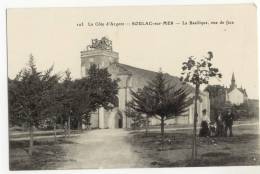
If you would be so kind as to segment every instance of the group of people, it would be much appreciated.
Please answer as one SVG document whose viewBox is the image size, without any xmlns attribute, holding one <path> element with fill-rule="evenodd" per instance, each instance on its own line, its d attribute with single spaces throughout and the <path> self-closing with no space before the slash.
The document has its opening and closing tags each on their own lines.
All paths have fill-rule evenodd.
<svg viewBox="0 0 260 174">
<path fill-rule="evenodd" d="M 229 110 L 225 113 L 219 112 L 216 119 L 216 136 L 227 136 L 228 134 L 228 130 L 229 132 L 229 136 L 233 136 L 232 128 L 234 117 L 234 116 L 231 110 Z"/>
<path fill-rule="evenodd" d="M 212 136 L 228 136 L 228 132 L 229 134 L 229 136 L 233 136 L 232 127 L 233 125 L 234 115 L 231 110 L 231 109 L 226 110 L 228 111 L 223 112 L 219 111 L 216 118 L 215 122 L 210 122 L 206 120 L 202 120 L 201 125 L 201 127 L 199 135 L 203 137 Z M 205 113 L 202 114 L 205 115 Z"/>
</svg>

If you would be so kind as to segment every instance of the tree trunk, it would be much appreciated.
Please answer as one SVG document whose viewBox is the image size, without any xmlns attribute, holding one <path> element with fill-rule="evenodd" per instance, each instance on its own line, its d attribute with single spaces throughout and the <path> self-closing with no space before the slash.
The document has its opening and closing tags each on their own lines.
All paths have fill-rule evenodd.
<svg viewBox="0 0 260 174">
<path fill-rule="evenodd" d="M 30 139 L 29 144 L 29 155 L 32 156 L 33 152 L 33 143 L 34 145 L 33 140 L 33 125 L 31 124 L 30 123 L 29 132 Z"/>
<path fill-rule="evenodd" d="M 193 136 L 192 151 L 192 160 L 195 160 L 197 157 L 197 119 L 198 115 L 197 108 L 197 102 L 199 94 L 199 85 L 196 85 L 195 94 L 194 112 L 194 121 Z"/>
<path fill-rule="evenodd" d="M 162 143 L 161 141 L 162 145 L 162 151 L 164 148 L 164 137 L 165 139 L 164 134 L 164 117 L 161 117 L 161 131 Z"/>
<path fill-rule="evenodd" d="M 127 109 L 127 84 L 128 78 L 126 82 L 125 93 L 125 109 Z M 125 127 L 127 130 L 127 115 L 125 118 Z"/>
<path fill-rule="evenodd" d="M 148 136 L 148 134 L 149 122 L 148 115 L 146 115 L 146 131 L 145 135 Z"/>
<path fill-rule="evenodd" d="M 79 118 L 78 123 L 78 129 L 79 133 L 83 132 L 82 127 L 82 118 Z"/>
<path fill-rule="evenodd" d="M 64 137 L 66 140 L 67 134 L 67 120 L 64 124 Z"/>
<path fill-rule="evenodd" d="M 56 143 L 57 142 L 57 138 L 56 127 L 56 121 L 54 124 L 54 142 Z"/>
<path fill-rule="evenodd" d="M 68 121 L 68 137 L 70 137 L 71 128 L 70 130 L 71 127 L 70 126 L 70 116 L 69 114 Z"/>
<path fill-rule="evenodd" d="M 99 119 L 100 115 L 99 108 L 97 109 L 98 115 L 98 128 L 100 128 L 100 124 L 99 121 L 100 117 Z"/>
</svg>

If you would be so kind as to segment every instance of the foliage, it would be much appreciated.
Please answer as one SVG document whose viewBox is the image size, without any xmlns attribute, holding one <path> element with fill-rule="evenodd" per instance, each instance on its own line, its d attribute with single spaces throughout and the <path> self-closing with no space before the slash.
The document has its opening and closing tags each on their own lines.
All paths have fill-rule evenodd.
<svg viewBox="0 0 260 174">
<path fill-rule="evenodd" d="M 45 107 L 46 103 L 46 99 L 49 91 L 51 91 L 58 82 L 59 78 L 57 74 L 52 75 L 53 70 L 53 66 L 48 69 L 47 71 L 43 72 L 39 72 L 36 67 L 33 56 L 31 54 L 29 61 L 28 66 L 19 73 L 13 81 L 9 80 L 9 105 L 10 103 L 9 113 L 13 122 L 14 120 L 20 124 L 27 126 L 29 128 L 30 138 L 29 154 L 32 155 L 33 147 L 33 131 L 34 127 L 39 127 L 42 120 L 46 119 L 45 114 L 43 114 L 46 109 Z"/>
<path fill-rule="evenodd" d="M 144 86 L 144 88 L 142 89 L 138 89 L 137 92 L 136 92 L 132 90 L 130 91 L 132 96 L 132 102 L 130 102 L 128 106 L 134 110 L 140 113 L 146 114 L 147 115 L 151 117 L 152 116 L 155 114 L 154 107 L 155 109 L 156 101 L 155 102 L 154 98 L 151 98 L 152 92 L 148 86 Z"/>
<path fill-rule="evenodd" d="M 189 92 L 184 86 L 178 87 L 177 88 L 177 84 L 172 86 L 169 85 L 169 81 L 166 80 L 165 75 L 161 72 L 159 72 L 154 79 L 150 82 L 148 86 L 144 89 L 148 91 L 149 98 L 153 101 L 153 109 L 151 113 L 154 113 L 154 115 L 158 115 L 160 118 L 165 120 L 173 118 L 182 114 L 186 112 L 187 111 L 187 107 L 191 104 L 190 101 L 187 96 L 188 96 Z"/>
<path fill-rule="evenodd" d="M 214 77 L 221 78 L 222 76 L 221 72 L 220 74 L 218 68 L 213 67 L 213 65 L 211 62 L 211 61 L 213 58 L 213 53 L 209 51 L 208 53 L 208 57 L 204 57 L 200 59 L 197 58 L 193 56 L 189 57 L 187 61 L 185 62 L 183 62 L 181 77 L 181 81 L 187 82 L 191 83 L 195 85 L 208 84 L 211 77 Z"/>
<path fill-rule="evenodd" d="M 88 73 L 88 76 L 84 78 L 75 80 L 73 83 L 70 91 L 71 93 L 70 97 L 72 102 L 70 105 L 73 115 L 74 113 L 74 118 L 78 122 L 82 122 L 82 118 L 86 121 L 90 122 L 90 113 L 95 112 L 98 108 L 103 107 L 108 110 L 114 108 L 117 103 L 117 99 L 118 87 L 117 80 L 112 80 L 110 75 L 106 69 L 99 69 L 96 65 L 92 65 Z"/>
<path fill-rule="evenodd" d="M 38 71 L 35 65 L 33 56 L 31 56 L 29 62 L 28 66 L 19 73 L 14 80 L 9 80 L 9 100 L 10 106 L 9 110 L 10 114 L 14 117 L 17 122 L 21 122 L 25 123 L 28 127 L 35 126 L 39 126 L 41 119 L 44 119 L 44 114 L 42 114 L 45 109 L 44 99 L 46 98 L 47 92 L 51 90 L 57 82 L 59 78 L 57 74 L 51 75 L 53 67 L 49 68 L 46 72 L 43 73 Z"/>
<path fill-rule="evenodd" d="M 221 78 L 222 76 L 221 72 L 220 74 L 218 68 L 214 67 L 212 63 L 211 62 L 213 58 L 213 53 L 209 51 L 208 53 L 208 57 L 198 58 L 193 56 L 189 57 L 187 61 L 182 63 L 182 71 L 180 80 L 184 82 L 187 82 L 192 84 L 195 85 L 195 98 L 194 106 L 195 104 L 194 115 L 194 120 L 193 137 L 192 158 L 192 160 L 195 160 L 197 155 L 196 135 L 197 121 L 198 114 L 197 111 L 197 101 L 199 97 L 199 92 L 200 86 L 204 84 L 208 84 L 211 77 Z"/>
<path fill-rule="evenodd" d="M 87 79 L 88 79 L 90 93 L 90 97 L 93 100 L 91 106 L 93 107 L 93 111 L 102 106 L 106 109 L 112 109 L 117 103 L 118 84 L 118 80 L 113 80 L 111 79 L 111 75 L 106 68 L 102 69 L 99 69 L 95 64 L 91 66 L 89 70 Z"/>
<path fill-rule="evenodd" d="M 91 66 L 88 76 L 82 79 L 72 80 L 71 74 L 70 70 L 66 70 L 64 79 L 61 81 L 62 76 L 56 74 L 52 75 L 53 70 L 53 66 L 44 72 L 38 72 L 34 63 L 32 55 L 31 55 L 28 67 L 20 72 L 14 80 L 8 79 L 9 87 L 9 106 L 10 122 L 17 125 L 24 125 L 24 123 L 30 124 L 39 127 L 41 123 L 46 123 L 46 121 L 52 124 L 56 123 L 58 121 L 63 122 L 68 120 L 68 116 L 70 116 L 73 122 L 77 123 L 82 121 L 82 116 L 87 117 L 84 119 L 89 120 L 90 113 L 96 111 L 99 107 L 103 107 L 106 109 L 112 109 L 117 103 L 118 83 L 117 85 L 118 80 L 112 80 L 110 75 L 106 69 L 99 69 L 96 65 Z"/>
<path fill-rule="evenodd" d="M 145 116 L 140 112 L 138 112 L 132 108 L 133 104 L 132 100 L 131 102 L 128 102 L 127 105 L 125 112 L 125 115 L 133 121 L 132 126 L 131 124 L 132 129 L 135 129 L 133 130 L 143 127 L 145 124 Z"/>
<path fill-rule="evenodd" d="M 139 112 L 149 115 L 161 120 L 161 129 L 162 139 L 164 139 L 164 120 L 171 119 L 182 114 L 182 113 L 186 112 L 188 107 L 191 103 L 187 96 L 189 94 L 186 88 L 183 86 L 177 88 L 177 85 L 169 85 L 169 81 L 166 80 L 165 75 L 161 72 L 159 72 L 154 79 L 149 82 L 143 89 L 136 92 L 132 91 L 131 93 L 133 97 L 133 104 L 132 108 Z"/>
</svg>

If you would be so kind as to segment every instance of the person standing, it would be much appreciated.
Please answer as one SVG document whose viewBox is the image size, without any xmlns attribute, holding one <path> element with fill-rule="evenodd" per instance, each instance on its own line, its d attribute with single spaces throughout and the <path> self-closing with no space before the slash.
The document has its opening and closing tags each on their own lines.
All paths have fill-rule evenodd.
<svg viewBox="0 0 260 174">
<path fill-rule="evenodd" d="M 225 122 L 225 136 L 226 136 L 228 135 L 228 131 L 229 129 L 229 134 L 230 137 L 233 136 L 232 128 L 234 116 L 231 110 L 232 109 L 229 109 L 226 115 L 224 120 Z"/>
<path fill-rule="evenodd" d="M 217 129 L 217 136 L 223 136 L 224 128 L 224 122 L 223 117 L 221 112 L 218 112 L 218 115 L 216 119 Z"/>
<path fill-rule="evenodd" d="M 204 137 L 210 136 L 209 123 L 209 119 L 207 115 L 206 114 L 206 110 L 205 108 L 202 112 L 202 116 L 201 127 L 199 134 L 199 136 Z"/>
</svg>

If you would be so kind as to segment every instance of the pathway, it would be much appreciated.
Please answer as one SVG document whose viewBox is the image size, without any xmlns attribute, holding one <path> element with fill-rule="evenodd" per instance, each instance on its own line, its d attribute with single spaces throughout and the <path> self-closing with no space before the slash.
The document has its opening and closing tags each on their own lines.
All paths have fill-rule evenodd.
<svg viewBox="0 0 260 174">
<path fill-rule="evenodd" d="M 130 132 L 126 131 L 122 129 L 105 129 L 101 130 L 94 130 L 86 132 L 77 137 L 73 140 L 74 144 L 68 144 L 63 147 L 67 154 L 66 157 L 66 162 L 62 163 L 58 169 L 76 169 L 99 168 L 128 168 L 147 167 L 146 162 L 138 156 L 138 153 L 133 150 L 129 141 Z"/>
</svg>

